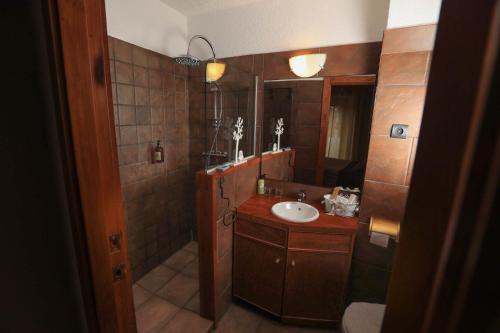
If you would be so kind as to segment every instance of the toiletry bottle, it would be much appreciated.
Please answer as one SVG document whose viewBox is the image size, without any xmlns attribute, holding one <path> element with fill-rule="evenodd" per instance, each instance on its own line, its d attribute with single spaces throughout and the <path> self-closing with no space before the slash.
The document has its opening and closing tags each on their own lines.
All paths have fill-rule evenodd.
<svg viewBox="0 0 500 333">
<path fill-rule="evenodd" d="M 265 174 L 263 174 L 259 177 L 257 185 L 257 194 L 261 195 L 265 194 Z"/>
<path fill-rule="evenodd" d="M 164 161 L 164 154 L 163 147 L 160 146 L 160 142 L 158 139 L 156 147 L 154 148 L 153 163 L 160 163 Z"/>
</svg>

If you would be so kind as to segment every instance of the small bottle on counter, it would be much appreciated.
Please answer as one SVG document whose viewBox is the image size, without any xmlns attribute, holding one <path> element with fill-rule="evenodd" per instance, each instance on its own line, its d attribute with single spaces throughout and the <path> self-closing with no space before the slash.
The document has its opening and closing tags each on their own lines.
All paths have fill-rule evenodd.
<svg viewBox="0 0 500 333">
<path fill-rule="evenodd" d="M 265 194 L 265 174 L 262 174 L 259 178 L 257 184 L 257 194 L 261 195 Z"/>
<path fill-rule="evenodd" d="M 163 148 L 160 144 L 160 142 L 158 139 L 157 144 L 153 151 L 153 163 L 159 163 L 164 162 L 164 152 Z"/>
</svg>

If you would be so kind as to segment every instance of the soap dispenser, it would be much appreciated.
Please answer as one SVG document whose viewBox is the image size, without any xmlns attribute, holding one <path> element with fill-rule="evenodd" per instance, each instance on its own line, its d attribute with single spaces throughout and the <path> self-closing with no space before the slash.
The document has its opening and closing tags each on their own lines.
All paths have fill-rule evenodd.
<svg viewBox="0 0 500 333">
<path fill-rule="evenodd" d="M 160 144 L 160 139 L 159 141 L 158 139 L 157 144 L 153 151 L 153 163 L 159 163 L 164 162 L 164 151 Z"/>
</svg>

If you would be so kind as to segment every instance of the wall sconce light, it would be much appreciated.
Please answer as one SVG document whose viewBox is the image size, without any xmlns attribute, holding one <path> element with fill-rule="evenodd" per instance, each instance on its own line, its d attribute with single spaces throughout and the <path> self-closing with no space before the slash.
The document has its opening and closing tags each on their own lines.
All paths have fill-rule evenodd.
<svg viewBox="0 0 500 333">
<path fill-rule="evenodd" d="M 325 63 L 326 59 L 326 54 L 322 53 L 315 54 L 309 54 L 296 56 L 289 58 L 289 64 L 291 69 L 294 74 L 300 77 L 309 77 L 313 76 L 319 72 L 323 67 Z"/>
<path fill-rule="evenodd" d="M 219 80 L 223 75 L 224 74 L 226 65 L 223 63 L 212 62 L 208 62 L 206 68 L 206 82 L 213 82 Z"/>
</svg>

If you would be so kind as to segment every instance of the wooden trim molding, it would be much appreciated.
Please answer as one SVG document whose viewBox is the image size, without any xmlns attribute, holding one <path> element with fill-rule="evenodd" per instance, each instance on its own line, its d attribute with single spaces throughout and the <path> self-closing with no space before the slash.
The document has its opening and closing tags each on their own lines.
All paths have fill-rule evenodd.
<svg viewBox="0 0 500 333">
<path fill-rule="evenodd" d="M 83 217 L 83 226 L 87 247 L 99 332 L 136 332 L 136 327 L 132 292 L 131 273 L 128 255 L 128 248 L 121 193 L 112 102 L 110 72 L 104 4 L 103 0 L 95 1 L 87 0 L 77 1 L 55 0 L 50 2 L 52 13 L 51 19 L 58 29 L 52 31 L 52 38 L 62 52 L 63 74 L 65 89 L 61 93 L 67 100 L 71 141 L 74 155 L 80 200 Z M 119 235 L 119 249 L 114 248 L 110 240 L 112 235 Z M 122 276 L 115 274 L 119 267 Z"/>
<path fill-rule="evenodd" d="M 354 75 L 340 76 L 324 77 L 321 114 L 320 123 L 320 132 L 318 153 L 316 165 L 316 180 L 315 182 L 317 186 L 323 186 L 324 171 L 326 142 L 327 141 L 329 117 L 329 113 L 331 101 L 331 92 L 332 86 L 345 86 L 376 85 L 376 75 L 372 74 L 367 75 Z"/>
</svg>

